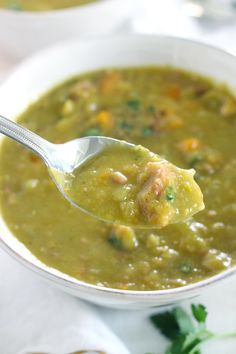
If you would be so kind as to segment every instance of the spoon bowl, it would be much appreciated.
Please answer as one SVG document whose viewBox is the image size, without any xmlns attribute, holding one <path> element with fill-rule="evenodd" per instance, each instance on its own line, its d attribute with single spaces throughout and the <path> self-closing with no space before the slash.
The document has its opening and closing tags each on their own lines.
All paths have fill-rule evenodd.
<svg viewBox="0 0 236 354">
<path fill-rule="evenodd" d="M 64 197 L 72 204 L 77 207 L 80 207 L 79 204 L 74 202 L 70 197 L 66 191 L 66 176 L 73 174 L 73 172 L 87 160 L 98 154 L 106 147 L 113 145 L 120 145 L 130 147 L 134 146 L 133 144 L 108 137 L 100 136 L 89 136 L 80 138 L 61 144 L 54 144 L 44 139 L 38 135 L 24 127 L 0 115 L 0 133 L 1 133 L 9 137 L 28 148 L 41 157 L 47 166 L 50 174 L 54 182 Z M 91 213 L 83 208 L 80 208 L 86 212 Z"/>
<path fill-rule="evenodd" d="M 70 203 L 76 207 L 78 207 L 88 214 L 98 217 L 88 210 L 80 206 L 77 201 L 73 200 L 68 193 L 67 188 L 67 183 L 68 181 L 67 176 L 71 176 L 75 170 L 76 170 L 81 166 L 89 159 L 103 151 L 106 147 L 118 145 L 121 146 L 131 147 L 136 146 L 130 143 L 116 139 L 108 137 L 100 136 L 88 136 L 72 140 L 62 144 L 52 144 L 52 150 L 50 150 L 50 155 L 45 161 L 48 167 L 49 173 L 59 190 L 63 195 Z"/>
<path fill-rule="evenodd" d="M 135 145 L 127 142 L 112 138 L 108 137 L 100 136 L 88 136 L 86 137 L 78 138 L 62 144 L 52 144 L 51 148 L 47 157 L 45 155 L 45 161 L 49 168 L 49 170 L 53 168 L 64 173 L 71 173 L 81 165 L 88 159 L 94 156 L 100 152 L 106 147 L 112 145 L 121 145 L 130 147 Z"/>
</svg>

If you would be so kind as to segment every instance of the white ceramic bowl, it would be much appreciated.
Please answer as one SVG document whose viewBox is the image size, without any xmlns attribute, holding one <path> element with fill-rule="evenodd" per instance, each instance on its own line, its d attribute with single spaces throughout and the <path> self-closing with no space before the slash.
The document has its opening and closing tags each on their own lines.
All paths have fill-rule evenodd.
<svg viewBox="0 0 236 354">
<path fill-rule="evenodd" d="M 41 12 L 14 11 L 12 10 L 0 9 L 0 50 L 6 54 L 11 56 L 20 58 L 51 44 L 63 40 L 76 38 L 83 36 L 100 35 L 109 34 L 122 26 L 122 23 L 126 21 L 136 8 L 139 0 L 101 0 L 75 7 L 51 11 Z"/>
<path fill-rule="evenodd" d="M 95 69 L 111 67 L 120 67 L 150 65 L 170 65 L 194 71 L 221 81 L 228 83 L 232 88 L 236 88 L 236 58 L 220 50 L 198 43 L 181 39 L 165 37 L 139 35 L 135 36 L 114 37 L 87 41 L 71 42 L 64 43 L 40 53 L 20 65 L 0 89 L 0 113 L 13 119 L 23 111 L 27 106 L 52 87 L 72 76 Z M 138 308 L 170 304 L 196 295 L 206 288 L 222 280 L 235 272 L 235 267 L 215 276 L 200 282 L 180 288 L 162 291 L 123 291 L 99 287 L 79 281 L 44 265 L 31 254 L 14 236 L 9 230 L 0 216 L 0 237 L 1 243 L 8 252 L 28 267 L 62 289 L 84 299 L 107 306 L 129 308 Z"/>
</svg>

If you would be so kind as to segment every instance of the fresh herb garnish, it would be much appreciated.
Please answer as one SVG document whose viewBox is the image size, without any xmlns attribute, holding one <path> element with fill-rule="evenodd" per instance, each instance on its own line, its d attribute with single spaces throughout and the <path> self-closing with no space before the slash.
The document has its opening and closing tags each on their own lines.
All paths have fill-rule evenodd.
<svg viewBox="0 0 236 354">
<path fill-rule="evenodd" d="M 140 102 L 138 100 L 134 99 L 127 101 L 127 106 L 132 110 L 136 112 L 138 111 L 140 106 Z"/>
<path fill-rule="evenodd" d="M 121 121 L 119 124 L 119 126 L 121 129 L 125 129 L 129 130 L 133 128 L 133 125 L 125 121 Z"/>
<path fill-rule="evenodd" d="M 206 322 L 207 314 L 207 312 L 205 306 L 201 304 L 197 305 L 193 304 L 191 306 L 192 313 L 196 321 L 200 323 L 201 322 Z"/>
<path fill-rule="evenodd" d="M 191 273 L 193 270 L 193 266 L 189 263 L 185 262 L 187 263 L 183 263 L 180 265 L 180 269 L 182 273 L 187 274 Z"/>
<path fill-rule="evenodd" d="M 153 130 L 149 127 L 143 127 L 142 130 L 142 134 L 144 137 L 148 137 L 152 135 L 153 134 Z"/>
<path fill-rule="evenodd" d="M 195 168 L 194 167 L 200 162 L 202 162 L 203 158 L 203 156 L 202 155 L 198 153 L 199 154 L 195 154 L 191 156 L 188 160 L 188 163 L 189 167 Z"/>
<path fill-rule="evenodd" d="M 114 248 L 118 249 L 122 249 L 122 243 L 121 239 L 119 239 L 115 233 L 111 232 L 108 237 L 108 241 Z"/>
<path fill-rule="evenodd" d="M 232 337 L 236 336 L 236 332 L 222 335 L 218 335 L 208 330 L 206 326 L 206 321 L 208 313 L 205 306 L 201 304 L 191 304 L 191 314 L 189 314 L 184 310 L 182 308 L 178 307 L 170 311 L 154 315 L 150 317 L 151 321 L 154 325 L 163 335 L 171 341 L 171 343 L 165 352 L 165 354 L 201 354 L 200 347 L 201 344 L 211 339 L 222 337 Z"/>
<path fill-rule="evenodd" d="M 168 201 L 172 201 L 175 200 L 176 196 L 176 195 L 175 191 L 173 187 L 169 186 L 168 188 L 167 186 L 166 193 L 166 198 Z"/>
<path fill-rule="evenodd" d="M 101 134 L 102 133 L 100 128 L 90 128 L 88 129 L 84 132 L 82 136 L 100 136 Z"/>
</svg>

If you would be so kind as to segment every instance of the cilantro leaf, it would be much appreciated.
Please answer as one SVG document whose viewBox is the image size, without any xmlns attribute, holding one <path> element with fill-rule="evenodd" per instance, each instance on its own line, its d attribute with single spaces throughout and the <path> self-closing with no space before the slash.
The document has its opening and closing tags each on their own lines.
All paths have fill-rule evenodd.
<svg viewBox="0 0 236 354">
<path fill-rule="evenodd" d="M 176 199 L 176 194 L 174 188 L 172 186 L 168 186 L 170 187 L 167 187 L 166 192 L 166 198 L 168 201 L 172 201 Z"/>
<path fill-rule="evenodd" d="M 196 304 L 192 304 L 191 307 L 193 315 L 197 322 L 201 323 L 205 323 L 208 314 L 205 306 L 201 304 L 195 305 Z"/>
<path fill-rule="evenodd" d="M 176 338 L 180 335 L 189 333 L 194 330 L 194 327 L 190 317 L 182 308 L 178 307 L 173 310 L 151 316 L 151 320 L 154 325 L 159 329 L 164 336 L 172 340 Z"/>
<path fill-rule="evenodd" d="M 179 307 L 177 307 L 171 311 L 166 312 L 151 316 L 152 323 L 159 329 L 162 334 L 170 340 L 170 344 L 164 354 L 201 354 L 200 345 L 205 342 L 215 338 L 232 337 L 236 337 L 236 333 L 228 333 L 219 335 L 211 332 L 206 327 L 207 311 L 205 306 L 200 304 L 192 304 L 191 307 L 192 313 L 188 314 L 186 311 Z M 195 321 L 191 320 L 195 318 Z"/>
<path fill-rule="evenodd" d="M 115 233 L 111 232 L 108 236 L 108 241 L 114 248 L 118 249 L 122 249 L 122 242 L 117 236 Z"/>
<path fill-rule="evenodd" d="M 170 347 L 169 347 L 165 353 L 166 354 L 185 354 L 182 351 L 182 350 L 186 335 L 182 335 L 180 334 L 172 343 Z"/>
<path fill-rule="evenodd" d="M 140 104 L 139 100 L 135 99 L 129 99 L 131 100 L 127 101 L 127 106 L 132 110 L 136 112 L 139 110 Z"/>
<path fill-rule="evenodd" d="M 155 327 L 159 329 L 162 334 L 169 339 L 173 340 L 175 338 L 179 335 L 180 335 L 180 329 L 175 317 L 173 311 L 168 311 L 166 312 L 157 314 L 150 317 L 151 321 L 154 325 Z"/>
<path fill-rule="evenodd" d="M 173 313 L 177 322 L 181 333 L 186 334 L 191 332 L 195 330 L 194 329 L 193 323 L 190 317 L 182 308 L 178 307 L 173 310 Z"/>
<path fill-rule="evenodd" d="M 102 135 L 101 129 L 97 127 L 92 127 L 94 128 L 90 128 L 85 131 L 82 135 L 83 136 L 98 136 Z"/>
<path fill-rule="evenodd" d="M 212 338 L 213 334 L 209 331 L 204 328 L 201 328 L 199 324 L 199 327 L 192 332 L 187 335 L 185 341 L 183 345 L 183 352 L 189 353 L 190 352 L 191 354 L 196 352 L 195 351 L 197 350 L 200 352 L 198 348 L 199 344 L 203 342 Z M 195 348 L 195 350 L 193 353 L 194 348 Z"/>
</svg>

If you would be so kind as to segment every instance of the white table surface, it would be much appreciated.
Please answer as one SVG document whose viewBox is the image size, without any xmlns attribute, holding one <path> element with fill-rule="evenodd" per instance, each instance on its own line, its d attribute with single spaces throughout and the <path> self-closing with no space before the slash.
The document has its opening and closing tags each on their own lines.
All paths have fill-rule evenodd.
<svg viewBox="0 0 236 354">
<path fill-rule="evenodd" d="M 236 21 L 231 23 L 218 26 L 204 26 L 186 16 L 182 10 L 183 1 L 179 0 L 143 0 L 144 7 L 140 13 L 133 19 L 132 28 L 135 32 L 150 33 L 173 34 L 180 37 L 192 38 L 216 45 L 236 53 Z M 129 349 L 131 354 L 143 354 L 149 352 L 163 354 L 166 344 L 166 342 L 150 324 L 148 318 L 150 310 L 132 312 L 99 308 L 99 311 L 103 319 L 110 327 L 124 342 Z M 207 291 L 200 297 L 193 301 L 205 304 L 209 310 L 209 318 L 208 322 L 210 329 L 217 331 L 236 331 L 236 277 L 233 277 L 228 280 L 213 288 Z M 203 354 L 236 354 L 236 339 L 229 339 L 208 343 L 203 349 Z M 0 249 L 0 267 L 4 266 L 8 272 L 14 272 L 16 268 L 19 273 L 23 277 L 32 277 L 31 271 L 18 270 L 23 266 L 19 265 Z M 2 55 L 0 50 L 0 81 L 4 79 L 18 62 L 12 58 L 7 58 Z M 46 286 L 42 280 L 38 279 L 42 287 Z M 187 301 L 183 306 L 188 306 Z M 1 283 L 1 287 L 6 286 Z"/>
</svg>

